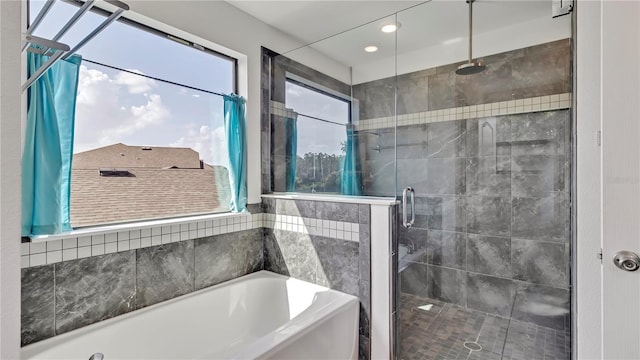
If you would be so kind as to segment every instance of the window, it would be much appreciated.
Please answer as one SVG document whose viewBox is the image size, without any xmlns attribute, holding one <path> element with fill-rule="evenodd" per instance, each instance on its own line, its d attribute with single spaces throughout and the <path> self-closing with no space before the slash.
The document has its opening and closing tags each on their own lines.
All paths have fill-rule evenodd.
<svg viewBox="0 0 640 360">
<path fill-rule="evenodd" d="M 350 120 L 350 101 L 341 97 L 322 91 L 306 82 L 290 79 L 286 80 L 286 107 L 292 109 L 298 113 L 297 126 L 297 148 L 295 192 L 309 192 L 340 193 L 344 158 L 345 159 L 347 134 L 346 127 Z"/>
<path fill-rule="evenodd" d="M 223 98 L 213 93 L 227 94 L 236 92 L 236 60 L 126 19 L 122 19 L 112 24 L 77 52 L 82 56 L 77 98 L 71 189 L 71 224 L 77 227 L 206 213 L 229 211 L 230 188 L 228 182 L 226 145 L 223 122 Z M 78 9 L 73 3 L 58 1 L 35 32 L 36 36 L 52 38 Z M 110 14 L 101 10 L 89 11 L 60 41 L 73 47 Z M 29 14 L 32 22 L 45 2 L 30 0 Z"/>
</svg>

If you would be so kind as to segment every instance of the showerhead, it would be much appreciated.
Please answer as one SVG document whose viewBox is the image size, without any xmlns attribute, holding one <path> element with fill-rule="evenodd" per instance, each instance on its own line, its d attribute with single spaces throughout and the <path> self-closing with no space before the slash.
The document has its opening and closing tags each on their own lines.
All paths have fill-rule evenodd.
<svg viewBox="0 0 640 360">
<path fill-rule="evenodd" d="M 478 61 L 476 62 L 466 63 L 459 66 L 458 67 L 455 72 L 459 75 L 470 75 L 479 73 L 485 70 L 486 68 L 487 67 L 480 62 Z"/>
<path fill-rule="evenodd" d="M 472 52 L 472 39 L 473 9 L 473 2 L 476 0 L 467 0 L 469 12 L 469 47 L 468 51 L 469 53 L 469 57 L 468 62 L 459 66 L 455 71 L 457 75 L 470 75 L 479 73 L 485 70 L 486 66 L 479 61 L 473 61 Z"/>
</svg>

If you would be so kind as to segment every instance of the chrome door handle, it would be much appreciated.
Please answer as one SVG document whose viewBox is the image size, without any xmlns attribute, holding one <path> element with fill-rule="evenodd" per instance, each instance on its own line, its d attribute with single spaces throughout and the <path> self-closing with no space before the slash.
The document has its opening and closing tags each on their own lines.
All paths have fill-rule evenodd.
<svg viewBox="0 0 640 360">
<path fill-rule="evenodd" d="M 403 226 L 406 228 L 411 228 L 415 221 L 415 193 L 414 188 L 408 187 L 403 190 L 402 198 L 403 214 Z M 411 221 L 408 220 L 407 207 L 408 197 L 409 193 L 411 200 Z"/>
<path fill-rule="evenodd" d="M 615 265 L 622 270 L 629 271 L 637 271 L 640 267 L 640 257 L 636 253 L 628 251 L 620 251 L 615 254 L 613 260 Z"/>
</svg>

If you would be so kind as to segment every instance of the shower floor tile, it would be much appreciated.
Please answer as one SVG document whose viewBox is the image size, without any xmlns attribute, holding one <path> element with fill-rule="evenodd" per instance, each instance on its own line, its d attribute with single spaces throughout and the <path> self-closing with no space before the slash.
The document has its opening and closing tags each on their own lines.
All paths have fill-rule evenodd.
<svg viewBox="0 0 640 360">
<path fill-rule="evenodd" d="M 454 359 L 493 360 L 570 359 L 570 337 L 568 332 L 560 331 L 502 317 L 468 309 L 455 305 L 403 293 L 401 297 L 400 318 L 400 359 L 408 360 Z"/>
</svg>

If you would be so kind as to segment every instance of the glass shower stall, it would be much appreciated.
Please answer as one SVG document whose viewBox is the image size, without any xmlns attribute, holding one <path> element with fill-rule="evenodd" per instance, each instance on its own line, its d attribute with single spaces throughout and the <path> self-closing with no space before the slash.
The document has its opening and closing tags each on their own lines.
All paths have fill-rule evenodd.
<svg viewBox="0 0 640 360">
<path fill-rule="evenodd" d="M 398 198 L 391 250 L 393 262 L 392 329 L 393 358 L 402 359 L 569 359 L 571 355 L 571 270 L 572 48 L 571 16 L 552 18 L 551 2 L 525 1 L 473 2 L 473 27 L 470 21 L 470 5 L 464 1 L 426 2 L 309 45 L 282 54 L 264 52 L 270 62 L 268 91 L 263 92 L 263 103 L 287 119 L 270 131 L 268 164 L 272 174 L 264 179 L 263 190 L 279 192 L 309 192 Z M 455 71 L 469 65 L 471 53 L 476 71 Z"/>
</svg>

